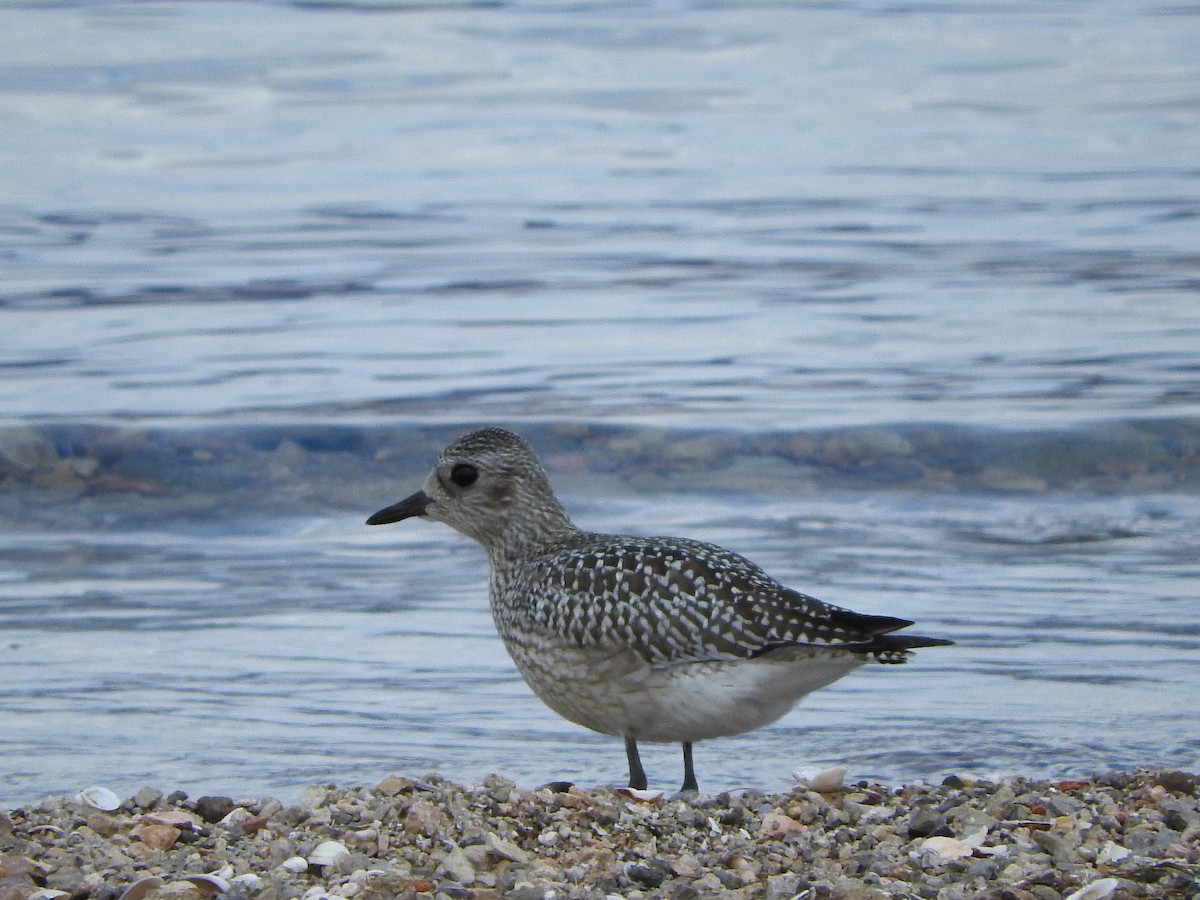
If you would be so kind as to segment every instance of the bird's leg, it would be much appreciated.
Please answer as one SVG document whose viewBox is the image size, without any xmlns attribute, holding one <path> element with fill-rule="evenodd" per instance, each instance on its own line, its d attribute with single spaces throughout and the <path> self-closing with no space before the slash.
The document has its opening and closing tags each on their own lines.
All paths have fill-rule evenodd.
<svg viewBox="0 0 1200 900">
<path fill-rule="evenodd" d="M 645 772 L 642 766 L 635 738 L 631 735 L 625 735 L 625 746 L 629 767 L 629 788 L 637 790 L 645 790 L 647 786 L 647 780 Z"/>
<path fill-rule="evenodd" d="M 681 792 L 698 791 L 698 784 L 695 776 L 693 764 L 693 746 L 692 742 L 683 742 L 682 744 L 684 767 L 684 782 L 681 788 Z"/>
</svg>

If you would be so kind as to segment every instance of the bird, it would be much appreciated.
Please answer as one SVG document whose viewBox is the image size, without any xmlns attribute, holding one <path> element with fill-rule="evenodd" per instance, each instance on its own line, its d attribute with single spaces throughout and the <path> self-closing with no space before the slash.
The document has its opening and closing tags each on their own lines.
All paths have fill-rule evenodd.
<svg viewBox="0 0 1200 900">
<path fill-rule="evenodd" d="M 583 727 L 624 740 L 631 790 L 646 790 L 647 778 L 638 749 L 639 742 L 682 744 L 684 771 L 681 793 L 698 791 L 692 746 L 700 741 L 752 731 L 780 719 L 806 694 L 830 684 L 867 662 L 903 663 L 915 648 L 951 645 L 947 639 L 893 634 L 914 623 L 907 619 L 853 612 L 786 587 L 743 556 L 710 543 L 687 539 L 607 534 L 581 530 L 571 521 L 530 443 L 506 429 L 488 427 L 469 432 L 441 451 L 421 490 L 369 516 L 367 525 L 390 524 L 417 517 L 443 523 L 479 543 L 488 555 L 490 607 L 495 626 L 515 666 L 532 691 L 555 713 Z"/>
</svg>

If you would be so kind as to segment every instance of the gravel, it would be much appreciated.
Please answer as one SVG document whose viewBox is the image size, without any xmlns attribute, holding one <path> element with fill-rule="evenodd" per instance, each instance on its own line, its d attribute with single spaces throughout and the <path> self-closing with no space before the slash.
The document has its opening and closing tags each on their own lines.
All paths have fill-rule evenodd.
<svg viewBox="0 0 1200 900">
<path fill-rule="evenodd" d="M 1160 770 L 1062 782 L 950 779 L 940 785 L 826 784 L 821 794 L 803 784 L 781 795 L 755 792 L 686 798 L 558 784 L 530 791 L 498 775 L 468 787 L 430 775 L 421 779 L 392 776 L 373 787 L 311 786 L 290 806 L 274 799 L 195 798 L 145 787 L 106 812 L 72 796 L 0 813 L 0 900 L 50 900 L 57 897 L 138 900 L 291 900 L 412 898 L 546 900 L 572 898 L 804 898 L 838 900 L 905 898 L 1028 900 L 1200 897 L 1200 776 Z"/>
</svg>

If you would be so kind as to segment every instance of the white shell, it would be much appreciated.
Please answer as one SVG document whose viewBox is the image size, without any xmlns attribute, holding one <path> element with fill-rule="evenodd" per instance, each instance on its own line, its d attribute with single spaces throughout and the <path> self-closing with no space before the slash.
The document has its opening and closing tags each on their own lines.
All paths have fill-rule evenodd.
<svg viewBox="0 0 1200 900">
<path fill-rule="evenodd" d="M 298 856 L 294 856 L 285 860 L 280 866 L 288 871 L 299 874 L 307 871 L 310 863 L 305 858 Z"/>
<path fill-rule="evenodd" d="M 76 800 L 81 803 L 103 811 L 113 811 L 119 808 L 121 804 L 120 798 L 111 790 L 97 786 L 93 786 L 80 791 L 76 796 Z"/>
<path fill-rule="evenodd" d="M 622 794 L 640 802 L 649 803 L 653 803 L 657 802 L 663 798 L 664 794 L 663 790 L 651 789 L 645 790 L 625 787 L 617 788 L 616 793 Z"/>
<path fill-rule="evenodd" d="M 128 887 L 120 896 L 119 900 L 140 900 L 165 883 L 162 878 L 155 876 L 150 876 L 138 880 Z"/>
<path fill-rule="evenodd" d="M 834 793 L 840 791 L 844 788 L 845 775 L 848 770 L 844 767 L 833 767 L 810 773 L 795 772 L 794 776 L 800 783 L 817 793 Z"/>
<path fill-rule="evenodd" d="M 313 865 L 328 866 L 335 864 L 341 858 L 349 854 L 349 849 L 342 843 L 335 841 L 324 841 L 312 850 L 308 858 L 308 862 Z"/>
<path fill-rule="evenodd" d="M 210 874 L 190 875 L 184 876 L 183 880 L 190 882 L 197 887 L 205 897 L 211 897 L 230 890 L 230 883 L 215 873 Z"/>
<path fill-rule="evenodd" d="M 1097 880 L 1074 892 L 1068 896 L 1065 900 L 1104 900 L 1112 895 L 1120 885 L 1118 879 L 1109 877 Z"/>
<path fill-rule="evenodd" d="M 942 861 L 948 861 L 967 858 L 973 855 L 974 851 L 973 847 L 962 841 L 950 837 L 935 836 L 926 839 L 920 846 L 920 856 L 930 854 Z"/>
<path fill-rule="evenodd" d="M 57 900 L 57 898 L 67 897 L 71 894 L 60 890 L 44 888 L 29 895 L 28 900 Z"/>
<path fill-rule="evenodd" d="M 1119 862 L 1127 858 L 1132 855 L 1132 851 L 1113 841 L 1109 840 L 1102 847 L 1096 858 L 1096 863 L 1109 864 Z"/>
</svg>

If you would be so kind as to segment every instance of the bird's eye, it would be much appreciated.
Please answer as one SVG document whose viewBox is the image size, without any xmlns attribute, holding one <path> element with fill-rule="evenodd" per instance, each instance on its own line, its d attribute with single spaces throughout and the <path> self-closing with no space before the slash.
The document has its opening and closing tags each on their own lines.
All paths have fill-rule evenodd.
<svg viewBox="0 0 1200 900">
<path fill-rule="evenodd" d="M 479 473 L 476 467 L 467 463 L 458 463 L 452 469 L 449 476 L 451 481 L 456 485 L 460 487 L 467 487 L 473 484 L 478 479 Z"/>
</svg>

